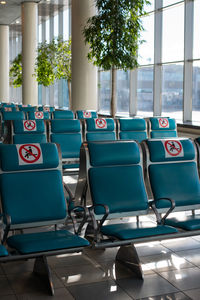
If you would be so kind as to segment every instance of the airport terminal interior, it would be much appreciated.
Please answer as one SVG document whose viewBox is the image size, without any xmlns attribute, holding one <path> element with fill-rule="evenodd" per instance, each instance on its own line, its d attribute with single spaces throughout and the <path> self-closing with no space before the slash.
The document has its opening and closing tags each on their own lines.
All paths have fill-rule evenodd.
<svg viewBox="0 0 200 300">
<path fill-rule="evenodd" d="M 115 69 L 115 111 L 112 110 L 111 97 L 114 77 L 113 72 L 94 65 L 87 57 L 89 47 L 84 39 L 83 30 L 89 18 L 98 14 L 95 0 L 0 0 L 0 237 L 0 300 L 44 300 L 48 299 L 65 300 L 200 300 L 200 97 L 200 0 L 138 0 L 134 3 L 143 3 L 145 13 L 140 16 L 142 26 L 137 53 L 138 66 L 131 70 Z M 58 49 L 59 40 L 69 46 L 67 59 L 63 64 L 69 63 L 70 76 L 50 78 L 53 59 L 49 64 L 49 73 L 42 73 L 38 81 L 38 60 L 40 68 L 47 56 L 61 53 L 61 59 L 66 48 Z M 135 1 L 102 0 L 97 2 L 117 4 Z M 42 60 L 37 59 L 41 49 L 45 49 Z M 57 51 L 47 47 L 53 41 Z M 57 62 L 55 70 L 59 70 Z"/>
</svg>

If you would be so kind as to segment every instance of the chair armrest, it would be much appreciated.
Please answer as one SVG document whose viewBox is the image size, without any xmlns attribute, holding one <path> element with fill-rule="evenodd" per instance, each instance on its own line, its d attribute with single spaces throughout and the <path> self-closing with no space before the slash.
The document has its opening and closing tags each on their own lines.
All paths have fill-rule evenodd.
<svg viewBox="0 0 200 300">
<path fill-rule="evenodd" d="M 175 203 L 173 199 L 169 198 L 159 198 L 157 199 L 156 199 L 150 202 L 150 205 L 153 210 L 155 214 L 157 219 L 157 223 L 161 225 L 162 223 L 162 226 L 165 222 L 165 220 L 168 216 L 173 210 L 175 207 Z M 160 201 L 161 200 L 165 200 L 169 201 L 171 205 L 170 207 L 163 217 L 161 218 L 156 207 L 156 203 Z"/>
<path fill-rule="evenodd" d="M 89 212 L 91 216 L 92 221 L 94 229 L 95 241 L 99 242 L 99 238 L 100 230 L 103 224 L 107 218 L 109 214 L 109 207 L 107 205 L 101 204 L 97 204 L 91 207 L 89 207 Z M 102 218 L 99 222 L 99 224 L 97 221 L 95 217 L 95 209 L 98 207 L 103 207 L 105 212 Z"/>
<path fill-rule="evenodd" d="M 80 233 L 81 235 L 81 231 L 85 223 L 86 223 L 89 216 L 89 213 L 87 208 L 81 206 L 77 206 L 73 208 L 69 213 L 70 216 L 72 220 L 74 230 L 75 234 L 79 235 Z M 76 219 L 77 214 L 76 213 L 78 212 L 80 217 L 80 210 L 82 214 L 83 213 L 82 219 L 77 229 L 76 230 L 77 224 L 77 217 Z"/>
<path fill-rule="evenodd" d="M 11 223 L 11 217 L 9 215 L 1 214 L 0 216 L 1 218 L 5 218 L 6 222 L 6 225 L 4 231 L 2 242 L 2 244 L 4 244 L 6 240 L 10 229 Z"/>
</svg>

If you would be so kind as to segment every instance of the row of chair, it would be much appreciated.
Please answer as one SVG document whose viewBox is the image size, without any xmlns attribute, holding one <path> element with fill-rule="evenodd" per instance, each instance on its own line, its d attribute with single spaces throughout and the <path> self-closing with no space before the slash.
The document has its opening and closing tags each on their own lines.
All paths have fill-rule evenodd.
<svg viewBox="0 0 200 300">
<path fill-rule="evenodd" d="M 63 189 L 61 167 L 58 150 L 55 144 L 25 144 L 9 145 L 1 144 L 0 149 L 0 190 L 2 206 L 2 214 L 4 226 L 3 244 L 0 248 L 1 257 L 0 262 L 23 259 L 36 258 L 34 272 L 38 273 L 46 271 L 46 277 L 52 294 L 53 293 L 52 284 L 46 258 L 48 256 L 63 253 L 82 251 L 84 247 L 103 248 L 120 247 L 115 260 L 122 262 L 134 271 L 141 279 L 143 276 L 140 261 L 135 248 L 135 243 L 197 235 L 200 234 L 200 218 L 194 211 L 200 208 L 200 184 L 197 166 L 197 150 L 192 140 L 182 138 L 180 139 L 152 139 L 144 141 L 141 145 L 134 141 L 110 141 L 98 142 L 92 141 L 83 143 L 81 150 L 80 173 L 74 201 L 80 206 L 74 208 L 70 214 L 73 221 L 76 210 L 81 218 L 79 229 L 75 231 L 75 235 L 66 230 L 59 229 L 59 224 L 63 224 L 66 219 L 66 204 Z M 149 181 L 152 191 L 153 199 L 149 199 L 146 190 L 145 179 Z M 155 221 L 143 221 L 140 217 L 147 214 L 155 215 Z M 86 239 L 78 236 L 86 222 L 87 228 L 85 234 Z M 177 214 L 180 211 L 192 212 L 180 220 Z M 37 228 L 42 226 L 49 226 L 49 231 L 43 231 L 37 232 Z M 20 233 L 12 234 L 12 230 L 20 229 Z M 31 226 L 33 234 L 25 232 Z M 84 208 L 79 204 L 90 203 Z M 52 230 L 52 225 L 56 225 L 57 231 Z M 7 245 L 12 251 L 8 252 Z M 85 193 L 88 186 L 89 192 Z M 82 201 L 84 197 L 86 201 Z"/>
</svg>

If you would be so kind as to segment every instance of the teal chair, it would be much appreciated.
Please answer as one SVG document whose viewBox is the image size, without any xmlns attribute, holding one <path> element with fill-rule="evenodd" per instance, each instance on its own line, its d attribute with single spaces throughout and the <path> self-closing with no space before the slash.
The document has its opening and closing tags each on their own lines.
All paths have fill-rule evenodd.
<svg viewBox="0 0 200 300">
<path fill-rule="evenodd" d="M 85 140 L 88 141 L 97 141 L 112 140 L 116 140 L 116 132 L 115 123 L 113 119 L 109 118 L 88 118 L 90 119 L 85 119 Z"/>
<path fill-rule="evenodd" d="M 77 119 L 83 119 L 94 118 L 98 118 L 97 112 L 95 111 L 81 110 L 77 110 L 76 115 Z"/>
<path fill-rule="evenodd" d="M 41 275 L 41 279 L 44 285 L 46 285 L 53 296 L 54 290 L 49 267 L 47 261 L 48 256 L 77 252 L 80 252 L 90 244 L 86 239 L 80 237 L 78 234 L 81 229 L 82 225 L 73 233 L 62 227 L 65 222 L 68 215 L 63 188 L 61 161 L 59 157 L 59 153 L 56 145 L 51 143 L 41 144 L 34 144 L 6 145 L 0 145 L 0 163 L 1 167 L 0 182 L 0 189 L 3 219 L 2 217 L 4 231 L 3 236 L 3 244 L 4 248 L 0 245 L 0 252 L 4 252 L 0 258 L 0 262 L 6 262 L 14 260 L 20 260 L 35 259 L 34 268 L 33 272 L 37 275 Z M 7 245 L 10 250 L 8 256 L 6 251 Z M 31 233 L 26 230 L 31 227 Z M 59 223 L 62 229 L 59 229 Z"/>
<path fill-rule="evenodd" d="M 39 106 L 38 109 L 38 111 L 42 111 L 52 113 L 54 110 L 55 112 L 55 107 L 51 106 Z"/>
<path fill-rule="evenodd" d="M 88 178 L 89 191 L 92 203 L 89 209 L 93 226 L 93 230 L 86 231 L 86 235 L 93 239 L 94 247 L 98 248 L 115 247 L 119 246 L 120 248 L 115 259 L 124 263 L 129 267 L 141 278 L 143 278 L 140 262 L 134 244 L 140 242 L 163 239 L 172 237 L 178 230 L 174 228 L 163 224 L 162 222 L 169 212 L 173 209 L 173 205 L 168 211 L 166 215 L 157 224 L 154 222 L 144 222 L 138 219 L 140 216 L 149 214 L 149 205 L 143 177 L 142 159 L 140 146 L 134 141 L 106 141 L 102 142 L 92 142 L 84 143 L 85 155 L 83 155 L 83 164 L 85 165 L 86 178 Z M 122 219 L 127 217 L 131 217 L 131 221 Z M 83 183 L 79 180 L 78 185 Z M 84 163 L 84 157 L 87 159 Z M 82 169 L 82 160 L 80 166 Z"/>
<path fill-rule="evenodd" d="M 174 138 L 178 136 L 177 133 L 176 123 L 175 119 L 166 117 L 151 117 L 153 118 L 149 118 L 149 137 L 152 138 L 158 139 L 165 138 Z"/>
<path fill-rule="evenodd" d="M 28 112 L 28 119 L 31 120 L 49 120 L 50 118 L 50 113 L 46 111 L 37 111 L 33 112 Z"/>
<path fill-rule="evenodd" d="M 73 111 L 69 110 L 57 110 L 53 112 L 52 115 L 52 119 L 74 119 L 74 115 Z"/>
<path fill-rule="evenodd" d="M 180 138 L 181 139 L 149 140 L 144 142 L 144 149 L 146 149 L 146 153 L 147 163 L 146 167 L 148 172 L 148 176 L 153 196 L 155 200 L 165 197 L 172 199 L 175 203 L 175 207 L 174 212 L 184 211 L 188 213 L 180 216 L 177 213 L 166 219 L 165 224 L 167 224 L 183 230 L 192 232 L 192 235 L 200 234 L 200 214 L 194 212 L 200 208 L 200 184 L 197 165 L 197 157 L 196 148 L 192 140 L 184 138 Z M 155 203 L 160 213 L 164 212 L 168 207 L 168 202 L 164 200 Z"/>
<path fill-rule="evenodd" d="M 118 119 L 118 138 L 121 140 L 135 140 L 139 142 L 148 138 L 147 133 L 147 128 L 145 120 L 141 118 L 120 118 L 122 119 Z"/>
</svg>

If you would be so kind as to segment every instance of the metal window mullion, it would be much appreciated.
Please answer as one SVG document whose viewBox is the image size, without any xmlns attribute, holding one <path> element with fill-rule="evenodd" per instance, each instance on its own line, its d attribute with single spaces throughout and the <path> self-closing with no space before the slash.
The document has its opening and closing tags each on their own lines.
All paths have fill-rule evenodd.
<svg viewBox="0 0 200 300">
<path fill-rule="evenodd" d="M 194 8 L 194 1 L 189 0 L 185 0 L 185 9 L 184 30 L 184 64 L 183 85 L 183 120 L 184 122 L 188 121 L 192 121 L 192 91 L 193 83 L 192 79 L 193 75 L 193 62 L 191 61 L 193 57 L 193 40 Z"/>
<path fill-rule="evenodd" d="M 50 41 L 52 41 L 54 37 L 54 15 L 53 13 L 50 17 L 50 22 L 49 31 Z M 50 106 L 54 106 L 54 85 L 50 85 L 49 90 L 49 102 Z"/>
<path fill-rule="evenodd" d="M 154 27 L 154 70 L 153 91 L 153 115 L 156 116 L 160 116 L 161 114 L 161 106 L 162 100 L 161 102 L 162 96 L 162 64 L 161 66 L 162 58 L 162 26 L 163 10 L 161 10 L 161 9 L 163 5 L 163 0 L 158 0 L 156 1 L 155 2 L 155 6 Z"/>
<path fill-rule="evenodd" d="M 137 115 L 137 87 L 138 73 L 138 69 L 135 69 L 130 71 L 130 103 L 129 112 L 131 116 L 133 116 Z"/>
<path fill-rule="evenodd" d="M 58 104 L 59 108 L 62 108 L 63 106 L 63 81 L 62 79 L 58 81 Z M 59 11 L 58 17 L 58 21 L 59 27 L 58 34 L 59 36 L 63 36 L 63 25 L 64 27 L 63 20 L 63 9 Z"/>
<path fill-rule="evenodd" d="M 44 21 L 43 19 L 42 24 L 42 43 L 45 42 L 46 38 L 46 20 Z M 46 86 L 45 88 L 42 84 L 42 105 L 46 105 Z"/>
</svg>

